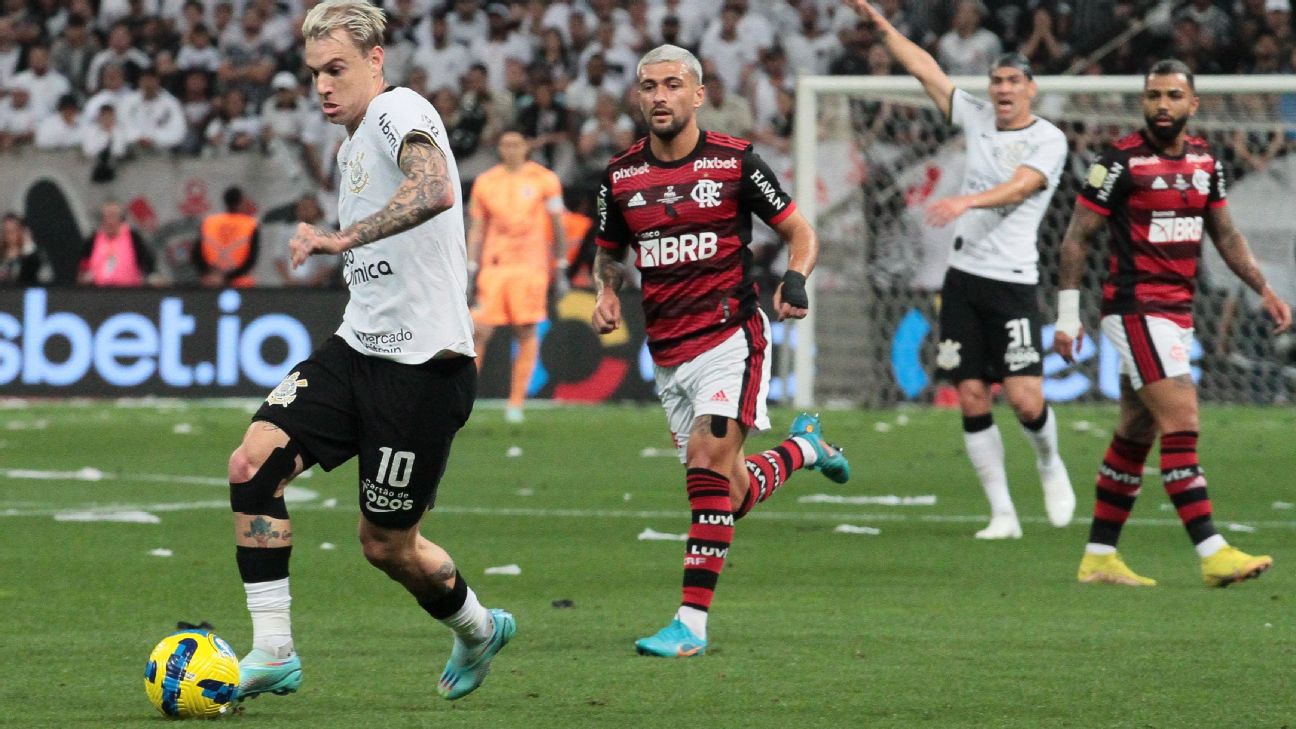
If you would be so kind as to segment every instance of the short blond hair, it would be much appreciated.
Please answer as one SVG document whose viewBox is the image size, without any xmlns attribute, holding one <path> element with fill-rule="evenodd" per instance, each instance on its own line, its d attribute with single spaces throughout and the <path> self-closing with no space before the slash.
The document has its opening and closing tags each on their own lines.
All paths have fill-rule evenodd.
<svg viewBox="0 0 1296 729">
<path fill-rule="evenodd" d="M 355 45 L 363 52 L 382 44 L 386 22 L 384 11 L 366 0 L 323 0 L 307 13 L 302 26 L 303 40 L 318 40 L 330 37 L 334 30 L 343 29 Z"/>
</svg>

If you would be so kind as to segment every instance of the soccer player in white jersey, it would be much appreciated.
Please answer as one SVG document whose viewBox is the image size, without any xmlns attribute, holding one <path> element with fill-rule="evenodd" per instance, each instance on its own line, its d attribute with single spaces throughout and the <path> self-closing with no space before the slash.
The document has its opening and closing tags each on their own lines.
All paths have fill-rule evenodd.
<svg viewBox="0 0 1296 729">
<path fill-rule="evenodd" d="M 867 0 L 846 0 L 865 19 L 874 23 L 888 50 L 921 84 L 948 122 L 963 127 L 967 149 L 966 169 L 960 195 L 934 201 L 925 212 L 928 223 L 938 226 L 955 224 L 955 237 L 941 298 L 937 367 L 957 386 L 967 451 L 993 512 L 989 525 L 975 534 L 979 539 L 1018 539 L 1023 532 L 1007 484 L 1002 437 L 993 421 L 991 384 L 1000 383 L 1035 453 L 1048 519 L 1059 528 L 1070 523 L 1075 507 L 1074 491 L 1058 451 L 1056 417 L 1042 395 L 1042 348 L 1037 294 L 1038 272 L 1037 230 L 1059 181 L 1068 150 L 1063 132 L 1031 112 L 1036 90 L 1028 60 L 1016 53 L 999 57 L 990 70 L 989 103 L 956 88 L 932 56 L 897 31 Z"/>
<path fill-rule="evenodd" d="M 359 456 L 359 538 L 367 560 L 409 591 L 423 609 L 452 630 L 455 645 L 436 688 L 443 697 L 457 699 L 481 685 L 493 657 L 515 633 L 515 620 L 507 611 L 484 609 L 444 549 L 420 535 L 421 518 L 432 508 L 454 435 L 470 416 L 476 389 L 472 324 L 466 304 L 467 271 L 461 188 L 441 117 L 427 101 L 410 89 L 388 87 L 383 76 L 383 11 L 363 0 L 326 0 L 311 9 L 304 20 L 305 56 L 326 118 L 349 133 L 339 151 L 341 231 L 328 232 L 302 222 L 289 245 L 294 266 L 313 254 L 341 254 L 350 297 L 340 328 L 270 393 L 229 462 L 231 505 L 235 515 L 237 561 L 253 623 L 253 649 L 242 661 L 239 697 L 296 692 L 301 682 L 301 661 L 295 651 L 290 627 L 288 563 L 294 534 L 282 494 L 287 483 L 312 464 L 330 470 Z"/>
</svg>

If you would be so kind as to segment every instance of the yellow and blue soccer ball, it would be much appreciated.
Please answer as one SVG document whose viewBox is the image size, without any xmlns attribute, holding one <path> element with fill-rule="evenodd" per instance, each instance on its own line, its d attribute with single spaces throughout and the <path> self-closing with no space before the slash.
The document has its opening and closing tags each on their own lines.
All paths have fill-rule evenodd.
<svg viewBox="0 0 1296 729">
<path fill-rule="evenodd" d="M 232 711 L 239 684 L 239 663 L 236 655 L 228 643 L 209 630 L 194 629 L 180 631 L 167 636 L 153 650 L 145 667 L 145 690 L 152 705 L 166 717 L 177 719 L 221 717 Z"/>
</svg>

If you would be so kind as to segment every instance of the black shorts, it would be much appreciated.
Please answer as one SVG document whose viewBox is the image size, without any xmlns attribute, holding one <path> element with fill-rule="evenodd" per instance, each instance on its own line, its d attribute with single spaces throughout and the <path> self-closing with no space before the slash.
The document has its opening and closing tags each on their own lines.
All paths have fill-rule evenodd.
<svg viewBox="0 0 1296 729">
<path fill-rule="evenodd" d="M 358 353 L 334 334 L 300 364 L 270 394 L 252 418 L 278 425 L 301 447 L 309 465 L 316 462 L 327 472 L 359 454 L 360 509 L 365 518 L 378 526 L 401 529 L 414 526 L 435 503 L 437 486 L 445 470 L 454 436 L 469 418 L 476 395 L 477 373 L 473 358 L 461 357 L 434 360 L 418 365 L 407 365 Z"/>
<path fill-rule="evenodd" d="M 937 357 L 938 376 L 956 383 L 968 379 L 998 382 L 1009 376 L 1042 376 L 1043 355 L 1037 285 L 1002 282 L 950 268 L 945 275 L 940 311 L 940 338 Z"/>
</svg>

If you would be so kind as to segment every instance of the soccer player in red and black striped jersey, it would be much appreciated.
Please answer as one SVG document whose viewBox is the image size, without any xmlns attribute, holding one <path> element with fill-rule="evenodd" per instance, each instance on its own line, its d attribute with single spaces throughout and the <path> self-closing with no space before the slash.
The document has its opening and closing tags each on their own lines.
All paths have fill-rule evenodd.
<svg viewBox="0 0 1296 729">
<path fill-rule="evenodd" d="M 774 493 L 796 469 L 811 468 L 840 483 L 849 479 L 849 467 L 842 453 L 823 439 L 817 417 L 803 413 L 793 423 L 790 436 L 774 448 L 747 458 L 742 452 L 748 432 L 770 428 L 766 405 L 770 373 L 770 327 L 759 306 L 749 247 L 753 213 L 772 226 L 789 245 L 788 270 L 773 297 L 779 320 L 804 318 L 809 306 L 804 282 L 813 269 L 819 248 L 814 231 L 747 140 L 699 129 L 694 114 L 705 98 L 700 62 L 688 50 L 667 44 L 646 53 L 637 66 L 638 97 L 650 134 L 610 160 L 597 200 L 596 306 L 591 321 L 600 334 L 617 329 L 622 318 L 617 291 L 625 277 L 623 260 L 630 249 L 641 275 L 648 346 L 654 362 L 657 389 L 686 472 L 687 493 L 692 514 L 684 561 L 683 598 L 674 620 L 656 634 L 635 642 L 640 654 L 674 657 L 700 656 L 707 647 L 707 615 L 737 520 Z"/>
<path fill-rule="evenodd" d="M 1156 581 L 1132 572 L 1116 551 L 1117 540 L 1139 493 L 1146 456 L 1159 434 L 1162 481 L 1200 557 L 1203 579 L 1208 586 L 1223 586 L 1258 576 L 1272 565 L 1271 557 L 1248 555 L 1229 545 L 1214 527 L 1205 478 L 1196 456 L 1199 425 L 1197 396 L 1188 361 L 1193 329 L 1192 306 L 1203 235 L 1208 233 L 1228 267 L 1263 298 L 1263 305 L 1279 333 L 1291 326 L 1291 309 L 1266 283 L 1243 235 L 1236 229 L 1228 211 L 1224 165 L 1204 139 L 1186 134 L 1185 126 L 1199 105 L 1190 68 L 1175 59 L 1156 62 L 1145 78 L 1142 104 L 1147 126 L 1105 149 L 1090 169 L 1062 244 L 1055 349 L 1070 363 L 1081 347 L 1084 333 L 1079 316 L 1079 290 L 1090 240 L 1105 226 L 1111 235 L 1101 311 L 1103 332 L 1121 357 L 1120 421 L 1097 477 L 1097 495 L 1089 539 L 1078 575 L 1079 581 L 1150 586 Z"/>
</svg>

